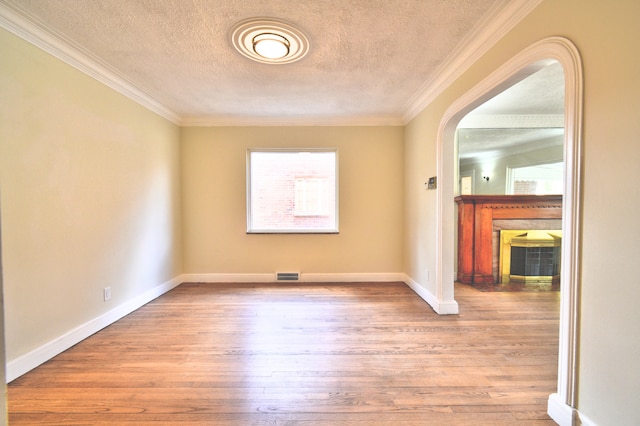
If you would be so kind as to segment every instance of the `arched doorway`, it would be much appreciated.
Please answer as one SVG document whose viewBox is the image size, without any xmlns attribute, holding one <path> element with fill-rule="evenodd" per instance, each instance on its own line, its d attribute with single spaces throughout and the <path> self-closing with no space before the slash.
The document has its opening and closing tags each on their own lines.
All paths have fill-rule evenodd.
<svg viewBox="0 0 640 426">
<path fill-rule="evenodd" d="M 581 60 L 577 49 L 570 40 L 559 37 L 551 37 L 534 44 L 517 55 L 452 104 L 446 112 L 439 127 L 437 145 L 437 166 L 440 183 L 437 193 L 437 257 L 436 262 L 437 296 L 441 305 L 455 307 L 450 313 L 457 313 L 457 304 L 454 298 L 454 189 L 457 185 L 455 167 L 456 157 L 454 139 L 458 122 L 472 110 L 535 71 L 547 60 L 557 60 L 563 67 L 565 79 L 565 130 L 564 157 L 565 161 L 564 196 L 562 219 L 563 239 L 562 248 L 561 297 L 558 384 L 557 392 L 549 396 L 548 412 L 554 419 L 566 417 L 566 411 L 575 406 L 577 339 L 578 293 L 579 289 L 580 231 L 581 192 L 582 114 L 583 82 Z"/>
<path fill-rule="evenodd" d="M 537 61 L 540 69 L 473 110 L 457 124 L 457 138 L 458 174 L 461 179 L 460 191 L 455 195 L 537 195 L 562 194 L 563 188 L 564 104 L 564 72 L 562 66 L 555 60 Z"/>
<path fill-rule="evenodd" d="M 455 138 L 457 158 L 455 172 L 461 185 L 454 190 L 459 211 L 453 220 L 464 219 L 457 227 L 456 252 L 457 280 L 481 289 L 497 291 L 514 290 L 557 290 L 559 281 L 561 225 L 561 197 L 564 187 L 564 73 L 562 64 L 547 58 L 528 68 L 540 68 L 470 112 L 458 123 Z M 533 245 L 528 248 L 511 246 L 511 239 L 523 233 L 530 236 Z M 517 252 L 519 262 L 512 262 L 511 252 Z M 494 211 L 496 201 L 502 208 Z M 491 227 L 486 227 L 487 216 Z M 518 244 L 528 244 L 522 240 Z"/>
</svg>

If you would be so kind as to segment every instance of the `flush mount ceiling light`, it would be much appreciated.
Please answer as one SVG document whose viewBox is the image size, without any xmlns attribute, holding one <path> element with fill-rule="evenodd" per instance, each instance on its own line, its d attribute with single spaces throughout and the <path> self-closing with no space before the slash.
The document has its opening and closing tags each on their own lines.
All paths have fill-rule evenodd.
<svg viewBox="0 0 640 426">
<path fill-rule="evenodd" d="M 238 22 L 232 29 L 230 33 L 232 44 L 241 54 L 248 58 L 262 63 L 275 64 L 291 63 L 301 59 L 308 53 L 309 45 L 307 37 L 298 29 L 289 23 L 271 18 L 254 18 Z"/>
<path fill-rule="evenodd" d="M 266 33 L 261 33 L 253 38 L 253 51 L 264 58 L 274 60 L 286 57 L 290 51 L 290 43 L 287 38 L 276 34 Z"/>
</svg>

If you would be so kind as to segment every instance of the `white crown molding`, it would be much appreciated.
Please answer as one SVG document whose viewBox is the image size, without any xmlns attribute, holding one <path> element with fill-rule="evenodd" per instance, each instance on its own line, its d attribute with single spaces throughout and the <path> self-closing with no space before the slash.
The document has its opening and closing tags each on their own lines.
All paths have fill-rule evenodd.
<svg viewBox="0 0 640 426">
<path fill-rule="evenodd" d="M 117 92 L 174 123 L 183 126 L 403 126 L 413 118 L 523 18 L 543 0 L 503 0 L 495 5 L 485 17 L 437 70 L 433 77 L 425 82 L 418 91 L 408 102 L 400 115 L 352 117 L 302 118 L 211 117 L 182 117 L 154 97 L 133 84 L 121 73 L 76 43 L 51 29 L 18 6 L 0 3 L 0 26 L 109 87 Z"/>
<path fill-rule="evenodd" d="M 350 117 L 306 117 L 296 118 L 278 117 L 280 118 L 268 117 L 261 118 L 251 117 L 183 117 L 180 124 L 186 127 L 221 127 L 226 126 L 231 127 L 248 126 L 270 126 L 274 127 L 279 126 L 342 126 L 402 126 L 405 124 L 401 116 L 372 116 Z"/>
<path fill-rule="evenodd" d="M 496 3 L 493 7 L 468 35 L 452 52 L 448 59 L 441 64 L 431 78 L 427 80 L 407 103 L 402 114 L 405 125 L 414 118 L 440 94 L 467 70 L 505 35 L 543 1 L 541 0 L 503 0 Z"/>
<path fill-rule="evenodd" d="M 57 33 L 17 6 L 0 3 L 0 27 L 5 29 L 98 81 L 142 106 L 176 124 L 180 125 L 180 117 L 174 112 L 156 99 L 133 84 L 121 73 L 80 46 L 62 35 Z"/>
<path fill-rule="evenodd" d="M 564 128 L 564 114 L 514 114 L 492 115 L 482 115 L 468 114 L 458 123 L 458 128 L 488 129 L 533 128 Z"/>
<path fill-rule="evenodd" d="M 489 161 L 496 160 L 500 158 L 508 160 L 510 157 L 518 155 L 525 155 L 528 153 L 539 150 L 550 148 L 556 148 L 558 153 L 562 152 L 563 150 L 562 146 L 557 144 L 554 140 L 548 139 L 547 140 L 537 142 L 535 146 L 530 146 L 524 149 L 518 149 L 518 147 L 510 147 L 502 151 L 483 153 L 478 153 L 471 156 L 464 156 L 460 155 L 460 164 L 469 167 L 476 166 L 484 162 Z M 548 162 L 552 163 L 557 162 L 562 162 L 563 160 L 562 154 L 554 155 L 549 154 L 547 158 Z"/>
</svg>

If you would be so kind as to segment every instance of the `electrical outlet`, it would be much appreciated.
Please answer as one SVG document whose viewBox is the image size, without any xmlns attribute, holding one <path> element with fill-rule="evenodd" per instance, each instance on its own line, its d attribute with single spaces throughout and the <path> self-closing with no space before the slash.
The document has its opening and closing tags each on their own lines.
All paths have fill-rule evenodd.
<svg viewBox="0 0 640 426">
<path fill-rule="evenodd" d="M 107 301 L 111 299 L 111 287 L 105 287 L 103 290 L 104 301 Z"/>
</svg>

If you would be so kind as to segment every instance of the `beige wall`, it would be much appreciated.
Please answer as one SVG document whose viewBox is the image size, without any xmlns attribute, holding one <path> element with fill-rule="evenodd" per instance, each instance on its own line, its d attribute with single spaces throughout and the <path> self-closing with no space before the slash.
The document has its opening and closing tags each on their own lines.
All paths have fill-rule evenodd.
<svg viewBox="0 0 640 426">
<path fill-rule="evenodd" d="M 186 273 L 247 274 L 271 274 L 277 271 L 297 271 L 316 274 L 351 273 L 398 273 L 402 271 L 403 129 L 398 127 L 191 127 L 182 129 L 182 183 L 184 226 L 184 260 Z M 247 148 L 337 147 L 339 160 L 339 235 L 259 235 L 246 233 L 246 187 L 245 167 Z"/>
<path fill-rule="evenodd" d="M 406 127 L 268 128 L 190 128 L 180 129 L 6 32 L 0 30 L 0 114 L 0 181 L 7 354 L 10 361 L 179 273 L 270 273 L 282 269 L 314 273 L 355 273 L 404 272 L 435 295 L 436 191 L 424 191 L 425 179 L 436 174 L 436 142 L 438 125 L 448 107 L 483 78 L 531 43 L 556 34 L 570 38 L 582 52 L 585 79 L 583 249 L 581 276 L 578 409 L 599 425 L 629 425 L 639 423 L 635 403 L 640 390 L 639 283 L 632 266 L 636 264 L 640 234 L 636 211 L 640 208 L 639 174 L 640 92 L 640 57 L 637 53 L 639 1 L 546 0 Z M 340 151 L 340 235 L 246 235 L 245 230 L 245 151 L 250 146 L 337 146 Z M 112 286 L 112 303 L 102 302 L 102 287 Z M 181 243 L 180 224 L 184 230 L 184 247 Z"/>
<path fill-rule="evenodd" d="M 436 137 L 438 129 L 438 116 L 422 119 L 427 113 L 423 112 L 418 119 L 413 120 L 405 129 L 405 143 L 404 162 L 405 178 L 404 245 L 404 271 L 410 278 L 433 294 L 437 295 L 436 280 L 433 273 L 436 269 L 436 244 L 437 236 L 436 191 L 424 191 L 424 183 L 429 176 L 436 176 Z M 444 111 L 444 106 L 438 109 Z"/>
<path fill-rule="evenodd" d="M 546 0 L 407 126 L 405 146 L 406 191 L 405 272 L 434 292 L 436 286 L 424 281 L 424 269 L 434 264 L 434 243 L 423 238 L 433 235 L 435 223 L 431 212 L 435 209 L 435 198 L 430 194 L 417 192 L 411 184 L 433 170 L 435 164 L 437 127 L 447 107 L 490 73 L 530 44 L 549 36 L 565 36 L 577 44 L 583 59 L 585 82 L 584 129 L 584 167 L 583 244 L 580 319 L 579 368 L 577 406 L 580 412 L 599 425 L 631 425 L 640 422 L 636 404 L 640 389 L 640 347 L 639 282 L 632 266 L 637 263 L 640 228 L 636 212 L 640 207 L 640 192 L 637 187 L 640 176 L 637 160 L 640 156 L 640 121 L 636 118 L 640 107 L 640 57 L 637 53 L 638 33 L 637 18 L 640 14 L 640 2 L 633 0 L 606 2 L 595 0 Z"/>
<path fill-rule="evenodd" d="M 4 333 L 5 328 L 4 323 L 4 301 L 2 255 L 2 231 L 0 226 L 0 337 L 0 366 L 6 366 L 6 357 Z M 4 425 L 8 424 L 7 396 L 6 375 L 6 368 L 1 368 L 0 373 L 0 425 Z M 0 224 L 1 222 L 1 209 L 0 211 Z"/>
<path fill-rule="evenodd" d="M 179 183 L 179 128 L 40 50 L 0 29 L 0 117 L 0 170 L 6 347 L 8 361 L 14 360 L 119 305 L 181 274 L 181 247 Z M 112 301 L 103 302 L 103 287 L 112 288 Z"/>
</svg>

